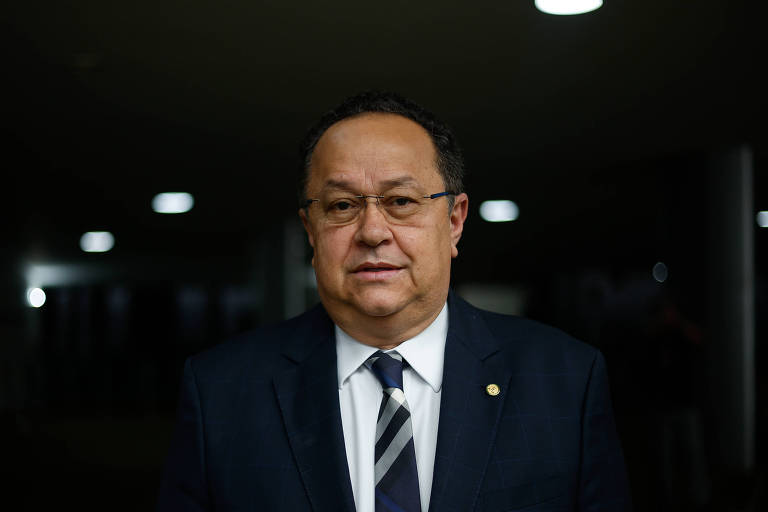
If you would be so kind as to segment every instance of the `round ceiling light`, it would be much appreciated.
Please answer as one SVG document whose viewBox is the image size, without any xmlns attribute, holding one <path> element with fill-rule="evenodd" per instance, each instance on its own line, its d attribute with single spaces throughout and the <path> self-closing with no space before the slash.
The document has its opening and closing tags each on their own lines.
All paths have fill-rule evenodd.
<svg viewBox="0 0 768 512">
<path fill-rule="evenodd" d="M 541 11 L 549 14 L 558 15 L 573 15 L 586 13 L 600 8 L 603 4 L 603 0 L 534 0 L 535 6 Z"/>
</svg>

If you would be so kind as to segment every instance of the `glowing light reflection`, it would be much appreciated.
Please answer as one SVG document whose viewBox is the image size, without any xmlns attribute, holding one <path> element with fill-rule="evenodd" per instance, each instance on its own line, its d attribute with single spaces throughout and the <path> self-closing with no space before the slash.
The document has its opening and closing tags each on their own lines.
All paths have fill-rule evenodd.
<svg viewBox="0 0 768 512">
<path fill-rule="evenodd" d="M 535 5 L 539 10 L 548 14 L 559 15 L 572 15 L 581 14 L 593 11 L 603 6 L 603 0 L 535 0 Z"/>
<path fill-rule="evenodd" d="M 46 295 L 44 291 L 40 288 L 33 288 L 27 291 L 27 298 L 28 302 L 31 307 L 38 308 L 45 304 L 46 299 Z"/>
<path fill-rule="evenodd" d="M 168 192 L 157 194 L 152 201 L 152 208 L 156 213 L 171 214 L 176 214 L 185 213 L 191 210 L 194 205 L 194 199 L 191 194 L 184 192 Z"/>
<path fill-rule="evenodd" d="M 516 220 L 519 215 L 519 208 L 515 202 L 507 200 L 493 200 L 489 201 L 484 201 L 480 206 L 480 214 L 483 219 L 489 222 L 508 222 Z"/>
<path fill-rule="evenodd" d="M 84 252 L 97 253 L 107 252 L 113 248 L 115 240 L 111 232 L 104 231 L 85 232 L 80 239 L 80 247 Z"/>
</svg>

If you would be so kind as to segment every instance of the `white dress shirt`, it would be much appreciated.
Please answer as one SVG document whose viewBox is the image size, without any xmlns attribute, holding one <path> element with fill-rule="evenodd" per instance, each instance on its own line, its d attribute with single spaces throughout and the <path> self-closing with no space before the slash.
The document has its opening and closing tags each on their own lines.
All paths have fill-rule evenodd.
<svg viewBox="0 0 768 512">
<path fill-rule="evenodd" d="M 383 392 L 381 384 L 376 377 L 363 363 L 379 349 L 360 343 L 335 326 L 339 396 L 343 430 L 347 458 L 356 510 L 360 512 L 374 512 L 374 452 L 376 425 Z M 448 311 L 446 303 L 436 319 L 423 331 L 416 336 L 398 345 L 395 349 L 408 364 L 403 371 L 404 394 L 410 408 L 422 511 L 428 511 L 432 483 L 437 437 L 445 345 L 448 326 Z"/>
</svg>

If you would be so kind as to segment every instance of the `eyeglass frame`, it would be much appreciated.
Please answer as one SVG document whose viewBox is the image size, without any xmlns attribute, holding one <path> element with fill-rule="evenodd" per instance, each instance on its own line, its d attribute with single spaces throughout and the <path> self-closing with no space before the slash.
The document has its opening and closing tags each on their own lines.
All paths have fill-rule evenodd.
<svg viewBox="0 0 768 512">
<path fill-rule="evenodd" d="M 428 195 L 417 196 L 422 199 L 434 199 L 445 196 L 455 196 L 459 194 L 458 192 L 450 191 L 445 191 Z M 360 199 L 364 200 L 368 198 L 372 198 L 376 200 L 376 205 L 379 206 L 379 199 L 383 199 L 388 196 L 373 194 L 366 195 L 362 194 L 349 196 L 352 199 Z M 307 198 L 301 206 L 306 209 L 313 203 L 322 201 L 318 198 Z"/>
<path fill-rule="evenodd" d="M 419 198 L 433 199 L 449 195 L 458 195 L 458 192 L 448 191 L 444 191 L 442 192 L 429 195 L 419 196 Z M 383 199 L 388 196 L 372 194 L 370 195 L 356 195 L 350 196 L 350 198 L 359 199 L 373 198 L 376 199 L 376 203 L 379 204 L 378 200 Z M 320 202 L 320 199 L 316 198 L 307 198 L 302 205 L 302 207 L 306 208 L 314 202 Z"/>
</svg>

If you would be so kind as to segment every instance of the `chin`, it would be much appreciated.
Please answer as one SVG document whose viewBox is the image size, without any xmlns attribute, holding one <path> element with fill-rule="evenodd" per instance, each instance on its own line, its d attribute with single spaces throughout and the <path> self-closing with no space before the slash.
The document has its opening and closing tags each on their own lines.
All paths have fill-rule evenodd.
<svg viewBox="0 0 768 512">
<path fill-rule="evenodd" d="M 366 315 L 374 317 L 386 317 L 395 314 L 402 309 L 394 305 L 385 303 L 377 303 L 373 304 L 367 303 L 362 304 L 357 304 L 357 309 Z"/>
<path fill-rule="evenodd" d="M 368 316 L 379 317 L 384 317 L 392 315 L 402 310 L 407 305 L 407 301 L 400 297 L 395 297 L 377 294 L 377 296 L 371 297 L 359 297 L 354 302 L 357 309 Z"/>
</svg>

